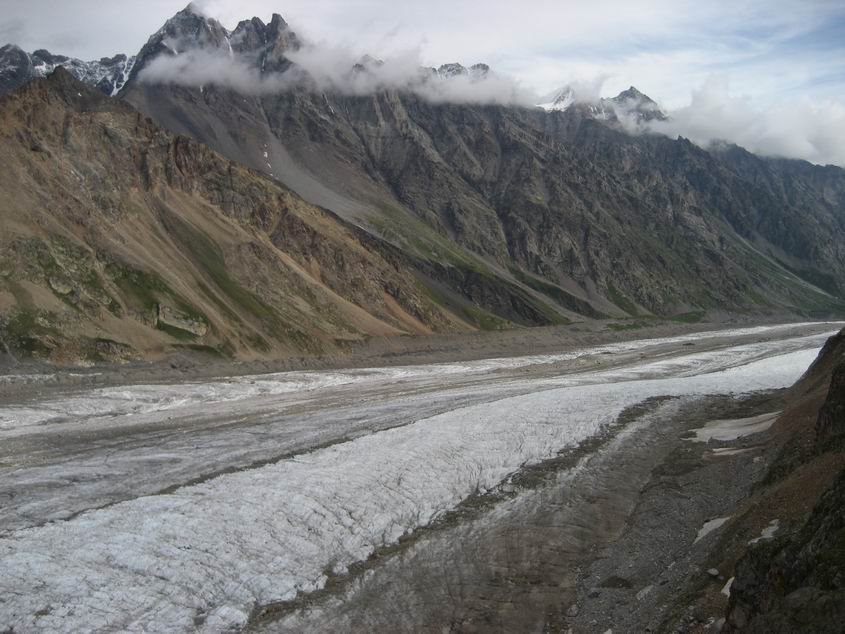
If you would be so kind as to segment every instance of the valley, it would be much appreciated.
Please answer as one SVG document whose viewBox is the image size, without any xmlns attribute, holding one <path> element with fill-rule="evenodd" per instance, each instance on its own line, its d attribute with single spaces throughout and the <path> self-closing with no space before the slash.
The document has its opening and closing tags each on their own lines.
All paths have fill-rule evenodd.
<svg viewBox="0 0 845 634">
<path fill-rule="evenodd" d="M 61 3 L 5 3 L 0 26 L 0 634 L 47 632 L 448 632 L 841 634 L 845 606 L 845 110 L 841 105 L 844 11 L 834 3 L 695 3 L 519 3 L 293 3 L 266 21 L 237 11 L 277 9 L 271 2 L 107 3 L 67 0 Z M 741 73 L 741 95 L 727 90 L 730 69 Z"/>
<path fill-rule="evenodd" d="M 707 417 L 744 410 L 737 405 L 714 406 L 714 397 L 760 394 L 786 387 L 802 374 L 836 324 L 794 324 L 627 341 L 545 355 L 429 365 L 273 374 L 177 384 L 142 384 L 55 393 L 18 402 L 6 396 L 0 411 L 3 510 L 0 519 L 0 555 L 5 573 L 1 619 L 18 629 L 64 627 L 163 630 L 199 628 L 210 631 L 259 623 L 302 630 L 305 618 L 342 618 L 323 609 L 299 611 L 315 590 L 328 611 L 342 593 L 351 593 L 341 604 L 351 630 L 410 625 L 393 619 L 400 614 L 435 630 L 458 611 L 488 613 L 500 599 L 484 590 L 490 570 L 469 560 L 465 565 L 447 544 L 505 549 L 515 576 L 507 585 L 508 604 L 519 606 L 519 618 L 546 618 L 527 604 L 574 599 L 570 563 L 587 557 L 593 541 L 561 535 L 551 541 L 521 521 L 536 512 L 550 520 L 547 496 L 576 501 L 591 491 L 610 498 L 596 510 L 611 536 L 633 509 L 631 493 L 675 444 L 679 431 L 708 421 L 685 413 L 708 402 Z M 531 545 L 561 549 L 560 572 L 548 573 Z M 509 535 L 526 529 L 525 550 L 510 550 L 511 538 L 455 537 L 454 532 Z M 589 484 L 619 450 L 628 457 L 606 476 L 617 485 Z M 381 613 L 367 598 L 383 577 L 401 596 L 375 591 L 388 604 Z M 445 560 L 455 577 L 430 596 L 428 574 L 442 574 Z M 555 588 L 536 594 L 531 574 Z M 508 615 L 495 609 L 491 618 L 507 630 Z M 106 586 L 133 588 L 132 594 L 95 591 Z M 399 599 L 412 601 L 417 608 L 394 612 Z M 482 559 L 495 569 L 500 555 Z M 368 607 L 356 610 L 359 595 Z"/>
</svg>

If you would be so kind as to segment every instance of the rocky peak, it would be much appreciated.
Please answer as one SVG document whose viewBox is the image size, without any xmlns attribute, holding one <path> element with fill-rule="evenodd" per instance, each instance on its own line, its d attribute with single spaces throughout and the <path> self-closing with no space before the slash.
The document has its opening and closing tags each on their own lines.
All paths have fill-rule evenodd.
<svg viewBox="0 0 845 634">
<path fill-rule="evenodd" d="M 480 79 L 486 77 L 490 73 L 490 69 L 489 65 L 482 63 L 478 63 L 473 65 L 469 69 L 469 74 L 471 78 L 476 79 Z"/>
<path fill-rule="evenodd" d="M 274 33 L 278 35 L 285 31 L 289 29 L 288 25 L 281 15 L 277 13 L 273 13 L 268 28 Z"/>
<path fill-rule="evenodd" d="M 460 75 L 468 75 L 468 69 L 459 63 L 448 63 L 440 66 L 437 70 L 437 74 L 441 77 L 448 78 Z"/>
<path fill-rule="evenodd" d="M 639 100 L 637 101 L 643 100 L 654 103 L 648 96 L 641 92 L 634 86 L 630 86 L 629 88 L 619 93 L 613 100 L 620 101 L 630 99 Z"/>
<path fill-rule="evenodd" d="M 352 72 L 353 74 L 366 73 L 371 73 L 375 70 L 384 66 L 384 61 L 367 54 L 366 54 L 361 57 L 359 61 L 353 65 Z"/>
<path fill-rule="evenodd" d="M 245 20 L 240 22 L 232 33 L 230 38 L 230 42 L 233 49 L 237 54 L 243 54 L 256 53 L 265 49 L 270 41 L 269 32 L 269 27 L 263 23 L 261 19 L 254 17 L 250 20 Z"/>
<path fill-rule="evenodd" d="M 14 93 L 15 97 L 23 102 L 25 111 L 33 112 L 44 107 L 49 109 L 57 107 L 63 111 L 88 112 L 110 110 L 118 111 L 131 108 L 122 101 L 108 99 L 100 90 L 80 80 L 66 66 L 58 65 L 48 76 L 36 78 Z M 40 142 L 36 140 L 32 142 L 34 150 L 40 148 Z"/>
<path fill-rule="evenodd" d="M 478 79 L 482 79 L 490 73 L 490 69 L 489 65 L 482 63 L 478 63 L 473 65 L 468 68 L 459 63 L 447 63 L 434 70 L 434 74 L 442 79 L 448 79 L 460 76 L 466 76 L 473 80 Z"/>
<path fill-rule="evenodd" d="M 187 49 L 198 48 L 224 48 L 228 49 L 229 33 L 217 20 L 205 16 L 196 10 L 192 2 L 184 9 L 168 20 L 160 30 L 151 38 L 149 42 L 164 43 L 174 55 Z"/>
<path fill-rule="evenodd" d="M 15 89 L 30 79 L 33 75 L 32 61 L 29 55 L 16 45 L 7 45 L 0 48 L 0 95 Z"/>
<path fill-rule="evenodd" d="M 652 99 L 632 86 L 625 90 L 615 97 L 587 101 L 582 98 L 569 86 L 564 86 L 560 90 L 545 97 L 538 106 L 547 111 L 566 111 L 573 107 L 584 117 L 630 127 L 654 120 L 666 120 L 666 116 Z"/>
<path fill-rule="evenodd" d="M 575 103 L 575 91 L 568 85 L 542 99 L 538 107 L 548 111 L 565 111 Z"/>
<path fill-rule="evenodd" d="M 656 102 L 633 86 L 632 86 L 613 98 L 606 100 L 615 111 L 617 116 L 627 116 L 632 118 L 636 124 L 656 120 L 665 120 L 667 117 L 660 109 Z"/>
<path fill-rule="evenodd" d="M 123 54 L 88 62 L 62 55 L 53 54 L 43 48 L 29 54 L 15 45 L 6 45 L 0 49 L 0 94 L 4 94 L 19 87 L 34 78 L 45 77 L 54 72 L 57 68 L 62 67 L 76 78 L 108 95 L 115 95 L 126 81 L 134 59 Z"/>
<path fill-rule="evenodd" d="M 154 59 L 160 55 L 174 56 L 189 50 L 218 50 L 228 52 L 232 50 L 228 31 L 215 19 L 207 17 L 200 12 L 192 2 L 186 8 L 180 11 L 167 21 L 156 33 L 151 36 L 139 53 L 129 78 L 130 81 Z"/>
</svg>

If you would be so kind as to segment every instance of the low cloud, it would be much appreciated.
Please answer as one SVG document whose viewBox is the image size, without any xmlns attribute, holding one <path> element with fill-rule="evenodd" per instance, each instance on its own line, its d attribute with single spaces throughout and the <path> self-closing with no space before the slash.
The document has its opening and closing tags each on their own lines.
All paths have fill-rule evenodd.
<svg viewBox="0 0 845 634">
<path fill-rule="evenodd" d="M 320 45 L 309 45 L 284 54 L 293 63 L 285 72 L 262 73 L 254 66 L 226 52 L 195 49 L 172 55 L 162 55 L 153 60 L 140 74 L 140 81 L 151 83 L 166 83 L 192 87 L 214 86 L 231 89 L 244 94 L 259 95 L 273 94 L 304 86 L 319 91 L 350 95 L 362 95 L 393 89 L 414 93 L 430 101 L 440 103 L 475 103 L 530 106 L 536 103 L 536 95 L 510 78 L 485 69 L 470 69 L 454 75 L 440 75 L 421 65 L 419 50 L 401 52 L 381 60 L 369 58 L 356 62 L 356 55 L 349 49 Z"/>
<path fill-rule="evenodd" d="M 306 46 L 286 53 L 292 64 L 284 73 L 262 73 L 253 65 L 224 51 L 190 50 L 174 55 L 163 55 L 152 61 L 140 75 L 141 82 L 168 83 L 191 87 L 216 86 L 251 95 L 274 94 L 305 86 L 312 90 L 347 95 L 364 95 L 391 89 L 410 92 L 434 103 L 475 103 L 531 107 L 541 101 L 536 94 L 509 77 L 482 70 L 451 75 L 435 74 L 432 69 L 423 67 L 419 50 L 403 51 L 381 60 L 370 58 L 359 60 L 351 49 L 322 44 Z M 713 77 L 691 93 L 690 104 L 666 111 L 666 120 L 645 120 L 622 105 L 613 107 L 621 125 L 631 133 L 658 133 L 672 137 L 683 136 L 705 149 L 715 143 L 735 143 L 759 155 L 807 160 L 814 163 L 845 166 L 845 105 L 831 100 L 814 101 L 797 97 L 787 102 L 761 108 L 751 98 L 732 96 L 727 80 Z M 598 103 L 607 74 L 591 79 L 574 81 L 570 84 L 577 102 Z"/>
<path fill-rule="evenodd" d="M 139 81 L 146 83 L 158 83 L 200 88 L 206 86 L 225 87 L 244 94 L 259 95 L 290 89 L 293 84 L 293 78 L 282 75 L 261 75 L 258 70 L 238 60 L 219 53 L 212 53 L 201 50 L 193 50 L 170 56 L 161 55 L 150 62 L 139 75 Z"/>
<path fill-rule="evenodd" d="M 717 142 L 735 143 L 755 153 L 767 156 L 801 159 L 820 164 L 833 164 L 845 166 L 845 105 L 831 100 L 813 101 L 806 98 L 797 98 L 768 107 L 759 107 L 752 100 L 731 95 L 727 80 L 712 77 L 700 88 L 693 91 L 689 105 L 669 111 L 667 120 L 627 126 L 673 136 L 683 136 L 705 148 Z"/>
</svg>

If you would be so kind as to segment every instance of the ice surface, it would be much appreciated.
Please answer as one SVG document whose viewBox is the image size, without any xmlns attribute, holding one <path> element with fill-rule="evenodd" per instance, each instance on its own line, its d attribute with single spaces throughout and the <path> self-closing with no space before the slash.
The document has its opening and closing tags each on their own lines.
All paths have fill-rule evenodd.
<svg viewBox="0 0 845 634">
<path fill-rule="evenodd" d="M 788 386 L 809 366 L 825 335 L 770 341 L 632 365 L 626 368 L 523 381 L 521 394 L 512 393 L 520 380 L 494 386 L 508 396 L 465 406 L 455 405 L 440 413 L 263 466 L 222 476 L 166 494 L 141 497 L 43 526 L 11 531 L 0 540 L 0 623 L 24 630 L 126 630 L 130 631 L 219 630 L 242 624 L 256 604 L 289 599 L 324 585 L 328 572 L 338 572 L 447 512 L 473 493 L 489 491 L 525 465 L 547 459 L 603 430 L 626 408 L 656 395 L 693 396 L 737 393 Z M 449 373 L 485 371 L 527 362 L 523 358 L 457 364 L 325 373 L 293 373 L 178 386 L 140 386 L 99 390 L 67 401 L 16 409 L 14 416 L 5 411 L 7 432 L 19 426 L 53 424 L 62 417 L 100 416 L 102 406 L 113 413 L 194 407 L 200 399 L 218 399 L 240 405 L 243 399 L 287 391 L 316 390 L 341 383 L 355 385 L 424 376 L 448 384 Z M 366 419 L 368 409 L 365 401 L 356 412 Z M 634 342 L 615 346 L 650 346 Z"/>
<path fill-rule="evenodd" d="M 728 516 L 729 517 L 718 518 L 707 521 L 698 532 L 698 533 L 693 543 L 697 543 L 705 537 L 725 524 L 732 517 Z"/>
<path fill-rule="evenodd" d="M 780 527 L 779 519 L 774 519 L 762 530 L 760 536 L 749 541 L 748 544 L 751 545 L 764 541 L 773 539 Z"/>
<path fill-rule="evenodd" d="M 712 439 L 722 441 L 731 441 L 769 429 L 779 416 L 781 412 L 772 412 L 753 417 L 741 419 L 717 420 L 708 422 L 703 428 L 695 430 L 697 442 L 706 442 Z"/>
<path fill-rule="evenodd" d="M 217 381 L 171 385 L 142 385 L 129 387 L 105 388 L 81 395 L 44 402 L 32 407 L 0 407 L 0 438 L 16 428 L 55 422 L 68 423 L 78 418 L 88 423 L 92 417 L 101 418 L 155 411 L 183 409 L 201 403 L 251 399 L 258 396 L 317 390 L 332 386 L 425 378 L 438 379 L 448 375 L 481 374 L 524 367 L 573 361 L 587 355 L 616 354 L 640 350 L 647 351 L 667 344 L 692 343 L 715 337 L 737 337 L 765 333 L 776 336 L 780 331 L 804 325 L 793 324 L 784 326 L 765 326 L 623 342 L 549 355 L 536 355 L 463 362 L 331 372 L 291 372 L 230 378 Z M 734 352 L 726 351 L 721 355 L 708 357 L 700 362 L 710 364 L 711 369 L 721 369 L 726 359 L 738 363 L 747 363 L 747 356 L 736 357 Z M 680 361 L 676 371 L 696 373 L 711 371 L 705 366 L 688 366 L 686 361 Z M 636 367 L 634 372 L 645 375 L 657 368 L 672 371 L 662 361 L 656 365 Z M 758 355 L 769 355 L 769 348 L 762 344 L 757 350 Z"/>
</svg>

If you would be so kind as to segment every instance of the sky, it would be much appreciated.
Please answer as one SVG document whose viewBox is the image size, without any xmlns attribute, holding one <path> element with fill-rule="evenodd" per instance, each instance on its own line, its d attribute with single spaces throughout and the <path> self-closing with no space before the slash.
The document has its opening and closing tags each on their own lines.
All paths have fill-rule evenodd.
<svg viewBox="0 0 845 634">
<path fill-rule="evenodd" d="M 702 122 L 701 111 L 689 112 L 688 108 L 707 105 L 709 115 L 718 115 L 719 103 L 744 112 L 725 126 L 739 137 L 750 120 L 759 118 L 780 125 L 791 110 L 845 127 L 845 0 L 626 0 L 519 0 L 429 0 L 422 2 L 383 0 L 200 0 L 203 10 L 230 28 L 254 14 L 268 22 L 273 11 L 281 14 L 299 34 L 312 42 L 382 57 L 413 52 L 425 65 L 484 62 L 541 96 L 567 83 L 591 84 L 604 96 L 611 96 L 633 84 L 669 111 L 685 111 L 688 119 Z M 164 21 L 187 4 L 186 0 L 26 0 L 0 0 L 0 42 L 13 42 L 30 51 L 37 48 L 88 59 L 124 52 L 133 54 Z M 845 155 L 813 150 L 797 155 L 820 163 L 831 159 L 845 165 Z M 767 152 L 765 143 L 749 149 Z M 805 134 L 818 137 L 816 128 Z"/>
</svg>

